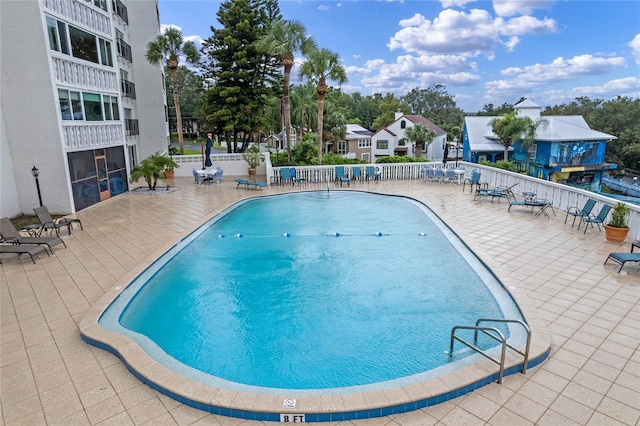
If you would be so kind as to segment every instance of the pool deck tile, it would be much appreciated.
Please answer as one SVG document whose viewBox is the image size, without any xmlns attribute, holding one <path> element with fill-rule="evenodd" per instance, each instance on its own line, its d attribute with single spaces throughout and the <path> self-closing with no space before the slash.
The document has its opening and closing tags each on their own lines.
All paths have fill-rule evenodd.
<svg viewBox="0 0 640 426">
<path fill-rule="evenodd" d="M 640 269 L 631 265 L 618 275 L 616 266 L 602 264 L 610 251 L 629 251 L 629 243 L 622 245 L 608 243 L 596 228 L 583 232 L 563 224 L 563 211 L 549 218 L 534 218 L 527 210 L 507 212 L 507 203 L 472 201 L 473 195 L 457 186 L 411 180 L 356 184 L 342 190 L 363 190 L 408 196 L 423 202 L 442 218 L 492 270 L 517 299 L 533 331 L 532 355 L 551 349 L 550 358 L 525 373 L 506 376 L 502 385 L 493 383 L 477 388 L 476 382 L 496 368 L 488 361 L 440 378 L 376 392 L 315 397 L 306 395 L 297 396 L 296 412 L 346 412 L 353 407 L 378 408 L 422 399 L 422 406 L 433 403 L 429 397 L 448 393 L 451 388 L 462 388 L 466 394 L 443 403 L 396 415 L 384 407 L 385 418 L 354 420 L 372 413 L 355 410 L 352 420 L 326 423 L 344 425 L 525 424 L 634 425 L 640 421 Z M 103 341 L 112 341 L 111 333 L 85 319 L 99 314 L 118 291 L 155 258 L 216 213 L 239 199 L 302 190 L 325 190 L 313 184 L 270 187 L 261 194 L 236 189 L 235 185 L 197 186 L 188 178 L 175 178 L 176 191 L 160 195 L 124 194 L 78 213 L 85 228 L 63 236 L 68 248 L 55 248 L 53 257 L 38 257 L 34 266 L 29 260 L 4 258 L 0 270 L 0 405 L 3 425 L 89 424 L 230 425 L 271 423 L 223 417 L 184 405 L 141 383 L 113 354 L 87 344 L 80 337 L 80 329 Z M 241 409 L 275 413 L 284 412 L 282 396 L 246 394 L 193 383 L 169 371 L 135 349 L 125 338 L 119 338 L 124 360 L 140 369 L 150 384 L 157 383 L 202 404 Z M 508 356 L 517 364 L 518 357 Z"/>
</svg>

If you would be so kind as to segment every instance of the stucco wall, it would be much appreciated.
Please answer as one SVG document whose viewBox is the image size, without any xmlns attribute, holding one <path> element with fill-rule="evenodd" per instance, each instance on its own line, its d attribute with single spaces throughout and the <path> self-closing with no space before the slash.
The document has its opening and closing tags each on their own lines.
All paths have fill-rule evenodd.
<svg viewBox="0 0 640 426">
<path fill-rule="evenodd" d="M 37 1 L 33 0 L 17 1 L 0 1 L 0 80 L 1 102 L 5 127 L 3 135 L 9 148 L 10 155 L 1 159 L 4 176 L 6 167 L 13 170 L 13 181 L 18 200 L 18 207 L 12 204 L 2 207 L 3 211 L 19 211 L 32 214 L 32 209 L 39 206 L 37 193 L 31 171 L 34 165 L 40 170 L 41 176 L 40 180 L 43 202 L 54 213 L 69 213 L 74 209 L 67 180 L 67 170 L 65 156 L 62 147 L 57 104 L 50 71 L 44 22 Z M 9 179 L 3 186 L 11 184 Z"/>
</svg>

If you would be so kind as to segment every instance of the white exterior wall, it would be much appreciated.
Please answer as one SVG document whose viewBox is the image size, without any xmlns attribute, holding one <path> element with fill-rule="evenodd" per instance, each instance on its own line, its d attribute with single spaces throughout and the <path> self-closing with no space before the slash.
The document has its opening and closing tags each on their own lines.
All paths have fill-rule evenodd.
<svg viewBox="0 0 640 426">
<path fill-rule="evenodd" d="M 0 158 L 2 161 L 2 166 L 0 169 L 0 206 L 2 206 L 2 217 L 12 217 L 20 214 L 19 201 L 14 175 L 13 164 L 11 157 L 7 136 L 5 131 L 6 127 L 4 123 L 4 115 L 0 107 Z"/>
<path fill-rule="evenodd" d="M 0 86 L 3 121 L 5 126 L 3 146 L 8 145 L 9 156 L 2 156 L 3 176 L 7 170 L 13 169 L 14 190 L 17 195 L 18 207 L 11 201 L 0 206 L 1 216 L 15 216 L 16 211 L 33 215 L 33 209 L 39 205 L 35 182 L 30 170 L 35 165 L 40 171 L 40 184 L 43 202 L 52 213 L 72 211 L 73 205 L 67 180 L 67 167 L 62 145 L 57 100 L 50 70 L 46 35 L 38 1 L 33 0 L 0 1 L 0 51 Z M 6 185 L 3 181 L 3 192 Z"/>
<path fill-rule="evenodd" d="M 169 139 L 169 128 L 165 116 L 166 95 L 162 89 L 164 80 L 163 69 L 161 65 L 155 66 L 150 64 L 146 58 L 147 45 L 161 33 L 156 0 L 130 0 L 124 2 L 128 9 L 129 25 L 125 27 L 129 38 L 127 42 L 131 45 L 133 61 L 129 66 L 130 72 L 130 80 L 135 82 L 137 97 L 132 103 L 134 118 L 138 118 L 140 135 L 127 137 L 127 145 L 137 144 L 138 159 L 141 160 L 159 151 L 163 152 L 168 149 Z M 116 20 L 116 25 L 120 24 Z M 125 104 L 129 101 L 125 99 Z"/>
<path fill-rule="evenodd" d="M 162 74 L 160 67 L 153 67 L 145 60 L 146 46 L 159 32 L 157 0 L 134 0 L 122 1 L 128 10 L 129 24 L 125 25 L 111 10 L 112 2 L 108 2 L 108 12 L 95 7 L 92 2 L 81 0 L 21 0 L 0 2 L 0 113 L 2 120 L 0 163 L 2 171 L 0 216 L 14 217 L 19 214 L 33 214 L 33 208 L 40 206 L 31 170 L 34 165 L 40 170 L 40 185 L 43 203 L 54 214 L 66 214 L 75 211 L 66 153 L 121 146 L 128 157 L 126 146 L 129 140 L 138 147 L 138 158 L 141 159 L 155 152 L 167 150 L 168 127 L 165 119 Z M 111 42 L 114 66 L 110 67 L 81 60 L 49 49 L 45 14 L 96 35 Z M 109 121 L 74 121 L 62 120 L 58 98 L 58 88 L 117 96 L 121 120 Z M 134 64 L 127 66 L 117 53 L 115 26 L 119 26 L 132 50 Z M 125 101 L 120 89 L 120 66 L 130 71 L 128 79 L 136 85 L 137 100 Z M 125 137 L 124 124 L 124 107 L 132 109 L 132 117 L 139 120 L 140 136 Z M 150 78 L 155 73 L 158 78 Z"/>
<path fill-rule="evenodd" d="M 395 155 L 395 148 L 399 146 L 398 143 L 401 139 L 406 138 L 405 133 L 407 129 L 413 127 L 414 123 L 410 120 L 402 117 L 401 113 L 396 113 L 396 121 L 372 136 L 372 162 L 376 157 L 385 156 L 391 156 Z M 415 154 L 415 143 L 406 140 L 404 146 L 408 148 L 406 155 L 410 157 L 415 157 L 420 156 L 433 161 L 437 161 L 442 160 L 444 152 L 444 145 L 446 141 L 446 133 L 434 138 L 432 143 L 428 147 L 426 152 L 423 152 L 418 155 Z M 384 150 L 376 148 L 378 140 L 389 140 L 388 149 Z M 405 129 L 401 129 L 401 123 L 404 119 L 406 125 Z"/>
</svg>

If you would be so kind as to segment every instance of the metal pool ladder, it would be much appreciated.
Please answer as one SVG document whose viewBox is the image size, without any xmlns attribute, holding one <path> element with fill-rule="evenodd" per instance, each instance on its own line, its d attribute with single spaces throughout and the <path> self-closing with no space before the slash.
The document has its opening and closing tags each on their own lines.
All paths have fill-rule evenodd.
<svg viewBox="0 0 640 426">
<path fill-rule="evenodd" d="M 481 318 L 476 321 L 475 326 L 467 326 L 459 325 L 452 328 L 451 334 L 449 356 L 452 357 L 453 353 L 454 339 L 476 351 L 488 359 L 499 365 L 499 373 L 497 383 L 501 384 L 503 379 L 505 356 L 507 347 L 522 355 L 524 359 L 521 373 L 525 375 L 527 368 L 531 338 L 531 332 L 529 327 L 525 322 L 515 319 L 505 319 Z M 495 327 L 487 326 L 480 326 L 481 323 L 516 323 L 521 325 L 525 329 L 527 336 L 526 344 L 524 352 L 522 352 L 516 348 L 508 344 L 502 332 Z M 492 357 L 486 352 L 476 346 L 479 331 L 501 343 L 501 355 L 499 360 Z M 456 330 L 474 330 L 474 339 L 473 344 L 456 335 Z"/>
</svg>

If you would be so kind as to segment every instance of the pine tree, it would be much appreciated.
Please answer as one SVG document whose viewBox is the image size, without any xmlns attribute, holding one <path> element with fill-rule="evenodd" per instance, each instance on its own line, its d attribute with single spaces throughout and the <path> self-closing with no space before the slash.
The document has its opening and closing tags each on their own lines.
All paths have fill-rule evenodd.
<svg viewBox="0 0 640 426">
<path fill-rule="evenodd" d="M 207 93 L 205 110 L 208 122 L 220 133 L 224 133 L 228 140 L 233 137 L 233 146 L 227 145 L 229 152 L 238 152 L 238 136 L 242 135 L 244 143 L 262 126 L 264 119 L 263 109 L 267 98 L 273 94 L 275 80 L 281 85 L 277 76 L 277 67 L 281 66 L 277 60 L 259 52 L 255 44 L 261 39 L 271 25 L 271 19 L 280 17 L 277 3 L 272 0 L 227 0 L 220 5 L 217 15 L 221 28 L 211 27 L 212 35 L 203 44 L 205 77 L 211 79 L 213 86 Z"/>
</svg>

